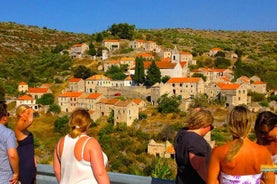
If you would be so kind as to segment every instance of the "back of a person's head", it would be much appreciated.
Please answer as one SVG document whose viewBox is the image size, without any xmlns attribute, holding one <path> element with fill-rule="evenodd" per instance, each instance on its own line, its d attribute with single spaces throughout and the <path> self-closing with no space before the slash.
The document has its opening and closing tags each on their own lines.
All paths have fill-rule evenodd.
<svg viewBox="0 0 277 184">
<path fill-rule="evenodd" d="M 262 144 L 266 141 L 263 137 L 262 129 L 266 128 L 267 129 L 270 131 L 271 130 L 277 125 L 277 114 L 270 111 L 263 111 L 259 113 L 258 114 L 255 123 L 255 128 L 254 126 L 256 137 L 257 135 L 257 143 Z"/>
<path fill-rule="evenodd" d="M 277 114 L 274 113 L 270 111 L 262 111 L 264 112 L 260 112 L 257 116 L 255 123 L 255 131 L 259 131 L 260 128 L 265 125 L 270 129 L 272 129 L 277 123 L 277 122 L 274 122 L 266 121 L 271 118 L 277 117 Z"/>
<path fill-rule="evenodd" d="M 240 105 L 239 106 L 235 106 L 229 113 L 227 121 L 229 130 L 232 135 L 235 141 L 231 144 L 226 156 L 226 161 L 231 161 L 238 153 L 242 146 L 244 142 L 244 138 L 247 138 L 248 135 L 251 130 L 251 126 L 253 118 L 251 113 L 246 106 Z"/>
<path fill-rule="evenodd" d="M 71 115 L 69 121 L 69 126 L 71 130 L 70 135 L 73 138 L 75 138 L 81 135 L 81 133 L 86 131 L 89 127 L 91 123 L 91 119 L 89 113 L 86 109 L 81 108 L 77 108 L 79 109 L 74 110 Z"/>
<path fill-rule="evenodd" d="M 239 106 L 235 106 L 230 112 L 228 118 L 228 126 L 231 133 L 233 137 L 238 138 L 246 138 L 250 131 L 251 131 L 251 127 L 253 119 L 251 112 L 250 112 L 246 106 L 240 105 Z"/>
<path fill-rule="evenodd" d="M 211 125 L 213 125 L 214 121 L 214 118 L 210 110 L 209 110 L 205 108 L 198 108 L 200 107 L 193 109 L 186 118 L 185 123 L 189 129 L 196 129 L 205 127 Z"/>
<path fill-rule="evenodd" d="M 0 104 L 0 119 L 4 116 L 6 116 L 8 114 L 7 109 L 7 103 L 6 105 L 5 101 L 1 101 Z"/>
</svg>

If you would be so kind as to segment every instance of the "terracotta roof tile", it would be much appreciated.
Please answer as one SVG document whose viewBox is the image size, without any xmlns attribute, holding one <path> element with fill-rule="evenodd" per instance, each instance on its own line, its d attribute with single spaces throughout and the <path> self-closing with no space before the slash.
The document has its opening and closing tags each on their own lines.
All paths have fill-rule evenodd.
<svg viewBox="0 0 277 184">
<path fill-rule="evenodd" d="M 99 93 L 91 93 L 93 94 L 89 94 L 87 97 L 87 98 L 92 99 L 96 99 L 100 96 L 102 95 Z"/>
<path fill-rule="evenodd" d="M 83 79 L 81 78 L 72 78 L 68 80 L 70 81 L 68 82 L 78 82 Z"/>
<path fill-rule="evenodd" d="M 17 100 L 34 100 L 34 98 L 30 96 L 26 95 L 24 95 L 19 97 L 18 96 Z"/>
<path fill-rule="evenodd" d="M 189 78 L 171 78 L 166 82 L 169 83 L 196 83 L 200 81 L 202 79 L 199 77 L 193 77 Z"/>
<path fill-rule="evenodd" d="M 49 89 L 47 88 L 29 88 L 28 93 L 47 93 Z"/>
<path fill-rule="evenodd" d="M 66 92 L 60 95 L 58 96 L 61 97 L 80 97 L 82 94 L 82 92 Z"/>
<path fill-rule="evenodd" d="M 220 83 L 216 83 L 217 86 L 222 90 L 235 90 L 237 89 L 242 85 L 238 84 L 232 84 Z"/>
</svg>

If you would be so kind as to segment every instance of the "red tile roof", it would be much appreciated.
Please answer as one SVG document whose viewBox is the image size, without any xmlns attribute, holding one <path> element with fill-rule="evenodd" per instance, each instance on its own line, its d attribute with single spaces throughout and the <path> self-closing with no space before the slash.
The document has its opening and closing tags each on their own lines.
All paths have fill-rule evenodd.
<svg viewBox="0 0 277 184">
<path fill-rule="evenodd" d="M 240 86 L 240 84 L 232 84 L 220 83 L 216 83 L 217 86 L 222 90 L 235 90 L 239 88 Z"/>
<path fill-rule="evenodd" d="M 58 96 L 61 97 L 78 97 L 82 95 L 82 92 L 66 92 L 60 95 Z"/>
<path fill-rule="evenodd" d="M 18 84 L 21 85 L 29 85 L 25 82 L 22 81 Z"/>
<path fill-rule="evenodd" d="M 49 89 L 47 88 L 29 88 L 28 93 L 47 93 Z"/>
<path fill-rule="evenodd" d="M 176 63 L 163 62 L 161 61 L 159 62 L 155 62 L 155 63 L 159 69 L 173 69 L 176 65 Z M 147 69 L 149 68 L 152 62 L 147 61 L 145 62 L 144 63 L 144 68 Z"/>
<path fill-rule="evenodd" d="M 70 81 L 68 82 L 78 82 L 83 79 L 81 78 L 72 78 L 68 80 Z"/>
<path fill-rule="evenodd" d="M 182 78 L 171 78 L 166 82 L 169 83 L 196 83 L 200 81 L 201 79 L 202 78 L 198 77 L 184 78 L 186 77 Z"/>
<path fill-rule="evenodd" d="M 18 96 L 17 100 L 34 100 L 34 98 L 30 96 L 26 95 L 24 95 L 19 97 Z"/>
<path fill-rule="evenodd" d="M 87 98 L 92 99 L 96 99 L 100 96 L 102 95 L 99 93 L 91 93 L 93 94 L 89 94 L 87 97 Z"/>
</svg>

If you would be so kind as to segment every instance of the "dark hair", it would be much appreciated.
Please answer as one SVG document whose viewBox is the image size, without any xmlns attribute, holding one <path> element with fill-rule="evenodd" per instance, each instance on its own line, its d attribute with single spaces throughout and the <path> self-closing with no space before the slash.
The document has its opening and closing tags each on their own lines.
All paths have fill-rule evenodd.
<svg viewBox="0 0 277 184">
<path fill-rule="evenodd" d="M 0 120 L 3 116 L 7 116 L 8 114 L 7 107 L 7 103 L 6 105 L 5 101 L 1 101 L 0 104 Z"/>
<path fill-rule="evenodd" d="M 258 114 L 255 122 L 255 126 L 254 128 L 257 138 L 257 143 L 260 144 L 264 144 L 264 140 L 265 141 L 262 136 L 264 134 L 261 131 L 262 128 L 266 126 L 270 132 L 273 129 L 277 123 L 277 114 L 274 113 L 270 111 L 263 111 Z"/>
</svg>

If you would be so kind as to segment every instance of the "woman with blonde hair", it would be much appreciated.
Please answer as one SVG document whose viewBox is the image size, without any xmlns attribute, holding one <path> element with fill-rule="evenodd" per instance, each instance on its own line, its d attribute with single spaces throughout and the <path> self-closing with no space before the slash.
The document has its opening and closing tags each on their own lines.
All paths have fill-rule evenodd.
<svg viewBox="0 0 277 184">
<path fill-rule="evenodd" d="M 58 183 L 63 184 L 88 184 L 86 183 L 95 184 L 97 183 L 102 184 L 108 184 L 110 183 L 108 175 L 105 169 L 105 166 L 107 162 L 107 157 L 102 150 L 101 146 L 96 139 L 87 135 L 86 133 L 90 126 L 91 122 L 90 116 L 87 110 L 83 109 L 76 109 L 71 115 L 69 122 L 69 126 L 71 130 L 69 134 L 59 140 L 54 152 L 54 170 Z"/>
<path fill-rule="evenodd" d="M 16 110 L 16 114 L 18 119 L 15 129 L 15 135 L 18 143 L 17 152 L 18 150 L 19 162 L 19 181 L 23 184 L 31 184 L 35 183 L 36 173 L 36 162 L 34 148 L 34 139 L 33 134 L 27 129 L 32 125 L 33 121 L 33 109 L 27 105 L 23 104 L 18 106 Z"/>
<path fill-rule="evenodd" d="M 255 143 L 248 139 L 248 135 L 250 132 L 253 121 L 251 113 L 246 107 L 241 105 L 242 106 L 235 106 L 229 114 L 228 119 L 228 126 L 231 134 L 234 139 L 227 144 L 214 148 L 212 152 L 208 172 L 208 179 L 207 183 L 210 184 L 222 183 L 223 184 L 227 183 L 231 183 L 244 184 L 242 183 L 253 184 L 263 182 L 267 184 L 274 184 L 274 172 L 262 172 L 261 167 L 264 166 L 269 166 L 272 164 L 270 154 L 266 148 Z"/>
</svg>

